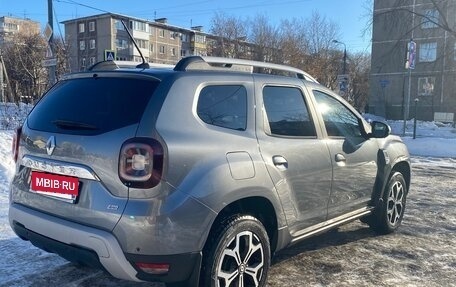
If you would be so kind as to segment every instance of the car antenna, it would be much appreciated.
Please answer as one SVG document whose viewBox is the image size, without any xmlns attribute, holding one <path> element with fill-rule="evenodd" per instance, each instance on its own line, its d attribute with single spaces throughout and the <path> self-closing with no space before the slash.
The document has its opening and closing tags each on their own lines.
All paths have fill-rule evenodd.
<svg viewBox="0 0 456 287">
<path fill-rule="evenodd" d="M 142 60 L 142 63 L 137 65 L 136 68 L 139 68 L 146 69 L 150 68 L 149 64 L 146 62 L 145 58 L 142 53 L 133 37 L 128 28 L 122 19 L 121 22 L 124 27 L 126 31 L 133 43 L 140 55 Z"/>
</svg>

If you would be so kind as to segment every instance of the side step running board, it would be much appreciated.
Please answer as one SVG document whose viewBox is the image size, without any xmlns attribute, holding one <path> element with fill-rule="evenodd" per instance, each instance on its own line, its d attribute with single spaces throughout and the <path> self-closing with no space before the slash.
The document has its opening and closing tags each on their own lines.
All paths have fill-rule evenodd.
<svg viewBox="0 0 456 287">
<path fill-rule="evenodd" d="M 291 244 L 295 244 L 304 239 L 331 229 L 335 227 L 362 217 L 368 215 L 372 213 L 375 207 L 366 207 L 335 218 L 334 218 L 313 226 L 307 228 L 301 231 L 299 235 L 295 237 L 291 240 Z"/>
</svg>

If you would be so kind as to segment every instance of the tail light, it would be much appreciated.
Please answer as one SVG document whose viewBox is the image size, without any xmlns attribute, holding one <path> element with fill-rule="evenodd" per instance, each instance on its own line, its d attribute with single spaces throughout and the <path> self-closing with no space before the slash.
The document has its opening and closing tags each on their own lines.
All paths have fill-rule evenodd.
<svg viewBox="0 0 456 287">
<path fill-rule="evenodd" d="M 12 142 L 12 153 L 14 161 L 17 162 L 19 150 L 20 139 L 22 131 L 22 127 L 18 127 L 15 132 Z"/>
<path fill-rule="evenodd" d="M 142 271 L 147 273 L 156 275 L 160 275 L 168 273 L 170 265 L 166 263 L 136 263 L 136 266 L 142 270 Z"/>
<path fill-rule="evenodd" d="M 120 152 L 119 165 L 119 177 L 123 183 L 127 186 L 135 188 L 151 188 L 157 185 L 161 179 L 163 167 L 163 149 L 160 143 L 155 140 L 147 138 L 134 138 L 127 141 L 123 144 Z"/>
</svg>

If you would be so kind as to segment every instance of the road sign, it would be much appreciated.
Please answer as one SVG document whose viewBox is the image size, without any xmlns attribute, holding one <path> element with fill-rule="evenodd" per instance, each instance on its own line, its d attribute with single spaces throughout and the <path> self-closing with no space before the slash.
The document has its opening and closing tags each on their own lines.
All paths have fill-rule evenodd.
<svg viewBox="0 0 456 287">
<path fill-rule="evenodd" d="M 53 31 L 49 23 L 48 22 L 43 33 L 48 43 L 51 38 L 53 33 Z"/>
<path fill-rule="evenodd" d="M 383 80 L 379 80 L 380 86 L 383 88 L 387 87 L 390 83 L 390 81 L 386 79 L 381 79 Z"/>
<path fill-rule="evenodd" d="M 46 53 L 45 57 L 48 59 L 53 58 L 54 56 L 50 45 L 48 44 L 47 46 Z"/>
<path fill-rule="evenodd" d="M 53 59 L 46 59 L 42 61 L 42 65 L 45 67 L 47 67 L 56 66 L 57 62 L 57 59 L 55 58 L 51 58 Z"/>
<path fill-rule="evenodd" d="M 104 53 L 104 60 L 107 61 L 114 61 L 116 58 L 116 52 L 112 50 L 105 50 Z"/>
<path fill-rule="evenodd" d="M 416 41 L 415 43 L 412 39 L 407 45 L 407 54 L 406 65 L 406 69 L 415 69 L 416 59 Z"/>
<path fill-rule="evenodd" d="M 348 91 L 349 81 L 349 75 L 347 74 L 337 75 L 337 79 L 339 86 L 339 91 L 344 93 Z"/>
</svg>

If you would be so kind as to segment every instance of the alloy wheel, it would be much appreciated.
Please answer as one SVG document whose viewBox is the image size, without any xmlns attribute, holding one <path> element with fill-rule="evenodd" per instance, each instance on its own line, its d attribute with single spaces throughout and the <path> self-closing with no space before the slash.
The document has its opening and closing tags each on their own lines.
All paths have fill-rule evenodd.
<svg viewBox="0 0 456 287">
<path fill-rule="evenodd" d="M 264 260 L 264 253 L 262 244 L 257 235 L 250 231 L 244 231 L 239 233 L 233 238 L 229 242 L 224 249 L 217 267 L 217 282 L 219 287 L 239 287 L 258 286 L 263 274 Z"/>
<path fill-rule="evenodd" d="M 391 187 L 389 193 L 387 205 L 388 205 L 387 210 L 388 222 L 393 226 L 394 226 L 399 222 L 403 212 L 404 208 L 404 188 L 403 184 L 399 181 L 396 181 Z"/>
</svg>

